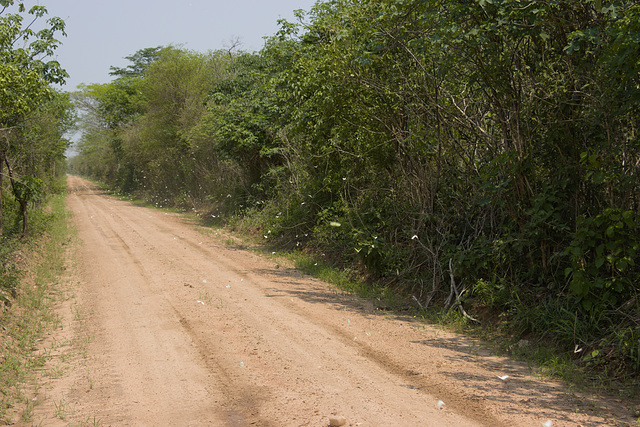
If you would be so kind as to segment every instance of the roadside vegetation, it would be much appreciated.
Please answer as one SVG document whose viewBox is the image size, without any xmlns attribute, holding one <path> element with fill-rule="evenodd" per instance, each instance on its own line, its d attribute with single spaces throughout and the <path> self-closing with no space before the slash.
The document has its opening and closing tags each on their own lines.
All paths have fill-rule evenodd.
<svg viewBox="0 0 640 427">
<path fill-rule="evenodd" d="M 47 18 L 46 8 L 39 5 L 27 11 L 21 3 L 9 0 L 0 0 L 0 126 L 0 424 L 11 420 L 16 408 L 32 408 L 34 403 L 28 400 L 24 384 L 44 362 L 44 358 L 34 355 L 32 351 L 45 332 L 56 326 L 56 319 L 52 311 L 52 304 L 56 297 L 57 278 L 62 276 L 65 253 L 62 249 L 67 242 L 68 234 L 64 200 L 66 164 L 64 154 L 70 143 L 62 136 L 72 128 L 74 121 L 73 108 L 68 95 L 55 90 L 52 85 L 63 83 L 66 73 L 57 62 L 48 60 L 60 42 L 55 38 L 64 34 L 64 22 L 58 18 Z M 31 29 L 36 21 L 42 29 L 37 32 Z"/>
<path fill-rule="evenodd" d="M 56 305 L 66 298 L 59 280 L 65 275 L 66 255 L 65 249 L 70 243 L 71 233 L 64 193 L 50 197 L 47 201 L 47 209 L 32 212 L 32 238 L 13 243 L 10 255 L 3 254 L 3 264 L 10 272 L 4 271 L 3 276 L 4 284 L 11 280 L 11 295 L 7 296 L 0 312 L 0 422 L 14 423 L 20 419 L 27 422 L 36 403 L 33 399 L 33 385 L 38 383 L 37 378 L 48 359 L 47 352 L 34 353 L 44 336 L 60 326 L 60 320 L 55 311 Z"/>
<path fill-rule="evenodd" d="M 231 224 L 285 250 L 301 250 L 427 312 L 457 314 L 471 324 L 493 325 L 514 341 L 555 349 L 553 354 L 599 377 L 634 382 L 640 372 L 640 265 L 637 260 L 640 249 L 640 140 L 638 136 L 640 89 L 640 5 L 631 1 L 533 1 L 529 0 L 435 1 L 398 0 L 362 1 L 335 0 L 317 3 L 309 12 L 298 11 L 298 22 L 280 22 L 280 30 L 267 40 L 262 51 L 252 53 L 233 50 L 199 53 L 172 46 L 143 49 L 129 57 L 131 66 L 112 70 L 113 82 L 86 85 L 73 95 L 84 133 L 72 165 L 72 172 L 100 180 L 117 190 L 141 197 L 154 205 L 187 209 L 214 224 Z"/>
</svg>

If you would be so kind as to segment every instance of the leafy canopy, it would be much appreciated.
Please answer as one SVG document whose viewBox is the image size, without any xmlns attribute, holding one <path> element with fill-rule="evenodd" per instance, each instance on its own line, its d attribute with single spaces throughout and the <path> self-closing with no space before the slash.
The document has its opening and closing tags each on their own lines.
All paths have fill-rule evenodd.
<svg viewBox="0 0 640 427">
<path fill-rule="evenodd" d="M 65 35 L 65 22 L 58 17 L 49 18 L 44 28 L 38 31 L 31 29 L 35 22 L 46 15 L 48 10 L 43 6 L 34 6 L 27 12 L 23 3 L 14 4 L 14 0 L 1 0 L 0 4 L 3 8 L 0 12 L 0 104 L 4 107 L 0 113 L 0 123 L 4 126 L 13 126 L 25 114 L 32 110 L 44 99 L 51 97 L 51 83 L 63 84 L 68 75 L 56 60 L 47 60 L 54 52 L 59 45 L 58 34 Z M 29 17 L 30 21 L 25 25 L 25 17 Z"/>
</svg>

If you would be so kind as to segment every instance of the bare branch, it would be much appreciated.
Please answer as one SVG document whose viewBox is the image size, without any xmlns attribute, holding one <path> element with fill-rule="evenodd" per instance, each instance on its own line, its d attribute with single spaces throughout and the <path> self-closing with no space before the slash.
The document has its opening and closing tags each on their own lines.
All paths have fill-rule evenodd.
<svg viewBox="0 0 640 427">
<path fill-rule="evenodd" d="M 454 272 L 452 262 L 452 258 L 450 258 L 449 263 L 449 269 L 451 284 L 451 290 L 455 293 L 456 297 L 454 304 L 458 306 L 463 316 L 468 319 L 472 321 L 477 323 L 481 323 L 480 321 L 474 318 L 467 314 L 467 313 L 464 309 L 460 300 L 461 297 L 467 289 L 463 289 L 461 293 L 458 291 L 454 276 Z"/>
</svg>

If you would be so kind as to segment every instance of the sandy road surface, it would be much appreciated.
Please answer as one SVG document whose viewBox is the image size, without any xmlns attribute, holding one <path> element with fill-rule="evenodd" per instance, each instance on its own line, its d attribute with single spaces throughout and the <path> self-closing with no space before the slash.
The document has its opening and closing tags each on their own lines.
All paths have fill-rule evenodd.
<svg viewBox="0 0 640 427">
<path fill-rule="evenodd" d="M 380 311 L 364 300 L 337 293 L 328 286 L 291 269 L 275 267 L 274 262 L 223 244 L 222 239 L 183 221 L 179 216 L 139 207 L 104 195 L 89 182 L 70 176 L 68 200 L 81 241 L 74 316 L 68 316 L 61 334 L 84 334 L 90 337 L 82 348 L 81 355 L 66 362 L 65 372 L 42 387 L 34 418 L 44 425 L 94 424 L 120 426 L 327 426 L 333 416 L 343 416 L 351 426 L 538 426 L 552 419 L 552 426 L 625 424 L 632 421 L 621 403 L 565 394 L 563 385 L 538 380 L 525 367 L 504 358 L 490 356 L 474 342 L 416 322 L 411 318 Z"/>
</svg>

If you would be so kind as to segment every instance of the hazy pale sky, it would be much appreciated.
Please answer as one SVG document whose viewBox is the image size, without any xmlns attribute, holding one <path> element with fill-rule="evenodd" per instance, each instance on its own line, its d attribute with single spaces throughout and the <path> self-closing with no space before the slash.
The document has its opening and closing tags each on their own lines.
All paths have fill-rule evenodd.
<svg viewBox="0 0 640 427">
<path fill-rule="evenodd" d="M 315 4 L 315 0 L 111 0 L 26 0 L 25 5 L 41 4 L 47 8 L 49 17 L 58 16 L 66 22 L 67 37 L 61 37 L 62 44 L 57 51 L 57 59 L 70 75 L 64 90 L 74 90 L 79 83 L 105 83 L 110 81 L 109 66 L 125 67 L 129 62 L 123 58 L 143 48 L 170 45 L 180 45 L 187 49 L 202 52 L 224 48 L 233 37 L 239 37 L 242 43 L 241 50 L 256 51 L 262 48 L 264 42 L 263 37 L 273 35 L 278 30 L 277 19 L 294 20 L 293 11 L 299 9 L 307 11 Z"/>
</svg>

